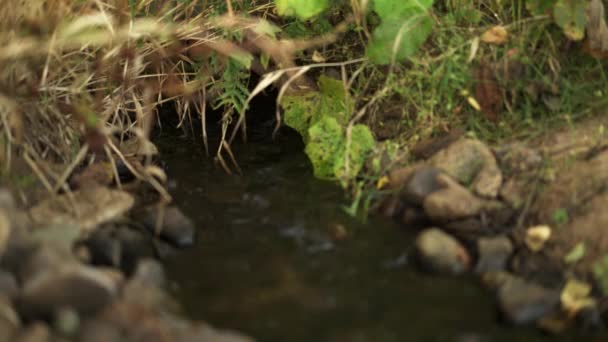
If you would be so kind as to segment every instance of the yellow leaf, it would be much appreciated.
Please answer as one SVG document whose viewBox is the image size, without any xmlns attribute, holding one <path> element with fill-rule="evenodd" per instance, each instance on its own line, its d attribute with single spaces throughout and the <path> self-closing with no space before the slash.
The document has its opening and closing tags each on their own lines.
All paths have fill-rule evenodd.
<svg viewBox="0 0 608 342">
<path fill-rule="evenodd" d="M 544 225 L 538 225 L 540 226 L 535 226 L 528 229 L 526 233 L 525 242 L 527 246 L 531 251 L 536 252 L 542 249 L 546 241 L 550 238 L 551 234 L 551 227 Z"/>
<path fill-rule="evenodd" d="M 378 180 L 377 185 L 377 189 L 381 189 L 385 187 L 386 185 L 390 183 L 389 178 L 386 176 L 384 176 L 379 179 Z"/>
<path fill-rule="evenodd" d="M 596 304 L 595 300 L 590 297 L 591 293 L 591 286 L 587 283 L 574 279 L 570 279 L 566 284 L 561 294 L 561 303 L 564 310 L 568 315 L 573 316 L 582 309 L 595 306 Z"/>
<path fill-rule="evenodd" d="M 479 103 L 474 97 L 470 96 L 467 97 L 467 102 L 477 111 L 481 111 L 481 107 Z"/>
<path fill-rule="evenodd" d="M 502 45 L 508 41 L 508 33 L 506 29 L 502 26 L 494 26 L 482 34 L 481 41 L 491 44 Z"/>
</svg>

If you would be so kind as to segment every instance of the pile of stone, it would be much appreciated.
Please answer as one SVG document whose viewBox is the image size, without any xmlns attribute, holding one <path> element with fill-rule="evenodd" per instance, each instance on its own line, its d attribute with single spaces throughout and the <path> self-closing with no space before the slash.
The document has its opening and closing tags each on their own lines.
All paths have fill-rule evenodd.
<svg viewBox="0 0 608 342">
<path fill-rule="evenodd" d="M 0 341 L 44 342 L 49 341 L 176 341 L 243 342 L 252 340 L 235 332 L 217 330 L 202 322 L 193 322 L 180 316 L 178 308 L 165 291 L 166 283 L 163 266 L 155 259 L 177 248 L 192 244 L 194 240 L 194 225 L 178 208 L 168 207 L 161 210 L 154 206 L 131 212 L 136 201 L 130 193 L 101 186 L 93 186 L 50 198 L 27 210 L 18 209 L 9 190 L 0 190 Z"/>
</svg>

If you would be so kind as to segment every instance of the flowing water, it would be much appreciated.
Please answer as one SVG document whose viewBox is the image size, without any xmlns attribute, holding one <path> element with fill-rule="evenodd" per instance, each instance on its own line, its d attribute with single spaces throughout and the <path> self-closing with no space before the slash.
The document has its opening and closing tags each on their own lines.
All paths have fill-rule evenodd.
<svg viewBox="0 0 608 342">
<path fill-rule="evenodd" d="M 514 328 L 499 324 L 493 295 L 480 287 L 473 277 L 436 277 L 419 272 L 411 259 L 414 231 L 386 219 L 374 217 L 363 223 L 348 216 L 342 206 L 348 204 L 341 189 L 332 183 L 315 179 L 299 137 L 285 133 L 275 141 L 261 141 L 233 146 L 244 174 L 240 176 L 228 176 L 205 155 L 201 144 L 193 143 L 191 138 L 179 138 L 173 133 L 164 133 L 158 141 L 170 178 L 176 181 L 173 191 L 177 204 L 195 220 L 200 230 L 196 245 L 166 261 L 168 273 L 173 282 L 173 292 L 188 316 L 207 321 L 215 326 L 239 330 L 261 341 L 477 341 L 536 341 L 543 337 L 533 329 Z M 348 230 L 348 238 L 339 242 L 333 240 L 330 233 L 337 224 Z"/>
</svg>

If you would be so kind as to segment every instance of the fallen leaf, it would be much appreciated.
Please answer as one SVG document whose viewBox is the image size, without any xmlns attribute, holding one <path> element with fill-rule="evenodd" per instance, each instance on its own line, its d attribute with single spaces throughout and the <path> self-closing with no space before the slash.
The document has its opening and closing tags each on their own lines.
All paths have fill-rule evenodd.
<svg viewBox="0 0 608 342">
<path fill-rule="evenodd" d="M 317 63 L 322 63 L 326 61 L 326 58 L 317 50 L 316 49 L 313 53 L 312 58 L 313 61 Z"/>
<path fill-rule="evenodd" d="M 483 33 L 481 37 L 481 41 L 491 44 L 500 45 L 505 44 L 508 40 L 508 33 L 506 29 L 502 26 L 494 26 Z"/>
<path fill-rule="evenodd" d="M 563 310 L 571 317 L 573 317 L 581 310 L 585 308 L 593 307 L 596 305 L 596 301 L 590 296 L 592 288 L 588 283 L 573 279 L 570 279 L 566 284 L 561 294 L 561 302 Z"/>
<path fill-rule="evenodd" d="M 540 226 L 529 227 L 526 233 L 525 243 L 528 248 L 533 252 L 537 252 L 541 250 L 546 242 L 551 236 L 551 228 L 546 225 L 538 225 Z"/>
<path fill-rule="evenodd" d="M 485 114 L 485 118 L 493 122 L 498 122 L 503 101 L 502 96 L 502 92 L 494 71 L 490 65 L 486 63 L 481 63 L 475 71 L 476 89 L 475 99 L 478 103 L 479 109 Z M 469 100 L 469 103 L 474 107 L 476 106 Z"/>
<path fill-rule="evenodd" d="M 390 181 L 388 177 L 386 176 L 382 176 L 384 177 L 379 178 L 377 182 L 377 189 L 382 189 L 390 183 Z"/>
<path fill-rule="evenodd" d="M 573 247 L 571 251 L 564 257 L 564 261 L 569 264 L 575 263 L 584 257 L 586 253 L 586 246 L 584 242 L 580 242 L 574 247 Z"/>
</svg>

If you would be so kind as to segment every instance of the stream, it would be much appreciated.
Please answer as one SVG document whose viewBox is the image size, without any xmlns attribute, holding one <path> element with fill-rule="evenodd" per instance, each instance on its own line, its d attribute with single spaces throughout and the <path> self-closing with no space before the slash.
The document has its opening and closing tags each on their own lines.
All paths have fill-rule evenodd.
<svg viewBox="0 0 608 342">
<path fill-rule="evenodd" d="M 260 138 L 247 144 L 235 144 L 233 148 L 243 172 L 242 176 L 229 176 L 205 155 L 200 138 L 178 137 L 177 132 L 165 130 L 157 140 L 170 178 L 175 182 L 172 191 L 176 202 L 197 224 L 199 230 L 196 245 L 165 260 L 166 269 L 172 282 L 171 291 L 188 317 L 206 321 L 217 327 L 241 331 L 261 341 L 375 341 L 382 342 L 411 340 L 440 341 L 543 341 L 543 335 L 533 328 L 515 328 L 499 323 L 493 293 L 483 289 L 473 277 L 437 277 L 420 272 L 412 259 L 414 229 L 408 230 L 387 219 L 372 216 L 365 224 L 348 216 L 342 208 L 349 202 L 336 184 L 314 178 L 300 138 L 294 133 L 283 133 L 274 141 Z M 333 240 L 331 230 L 337 226 L 343 226 L 349 235 L 341 241 Z"/>
</svg>

